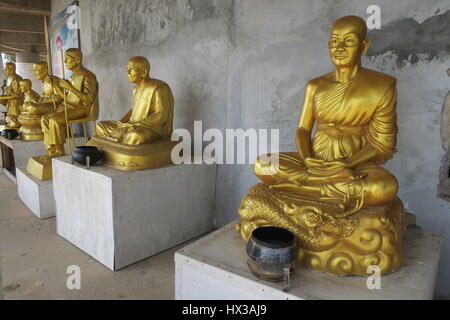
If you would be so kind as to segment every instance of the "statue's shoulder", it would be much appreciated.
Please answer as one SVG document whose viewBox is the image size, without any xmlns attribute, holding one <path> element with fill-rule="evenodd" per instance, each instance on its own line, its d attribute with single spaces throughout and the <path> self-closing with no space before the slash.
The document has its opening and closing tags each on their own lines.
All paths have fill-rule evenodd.
<svg viewBox="0 0 450 320">
<path fill-rule="evenodd" d="M 306 89 L 307 91 L 312 93 L 316 91 L 316 89 L 332 81 L 332 79 L 334 72 L 329 72 L 331 73 L 328 73 L 319 77 L 309 80 L 306 86 Z"/>
<path fill-rule="evenodd" d="M 97 80 L 96 76 L 93 72 L 88 69 L 84 67 L 80 69 L 79 74 L 85 77 L 89 77 L 89 78 Z"/>
<path fill-rule="evenodd" d="M 156 89 L 161 87 L 165 87 L 169 89 L 170 89 L 169 85 L 165 82 L 161 80 L 155 78 L 151 78 L 146 81 L 146 86 L 147 88 Z"/>
<path fill-rule="evenodd" d="M 369 86 L 372 88 L 377 88 L 384 91 L 388 89 L 388 88 L 392 86 L 396 87 L 396 78 L 393 77 L 387 74 L 374 70 L 370 69 L 362 68 L 360 72 L 361 72 L 360 77 L 359 76 L 360 81 L 364 82 Z"/>
</svg>

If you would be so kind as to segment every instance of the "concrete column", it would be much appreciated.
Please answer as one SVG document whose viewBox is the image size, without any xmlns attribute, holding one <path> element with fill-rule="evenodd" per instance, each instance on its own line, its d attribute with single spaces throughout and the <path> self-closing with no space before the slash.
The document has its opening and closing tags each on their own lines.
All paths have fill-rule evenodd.
<svg viewBox="0 0 450 320">
<path fill-rule="evenodd" d="M 40 94 L 42 93 L 41 82 L 35 78 L 33 68 L 34 63 L 41 60 L 39 54 L 35 53 L 16 53 L 16 71 L 22 78 L 31 80 L 33 84 L 33 89 Z"/>
</svg>

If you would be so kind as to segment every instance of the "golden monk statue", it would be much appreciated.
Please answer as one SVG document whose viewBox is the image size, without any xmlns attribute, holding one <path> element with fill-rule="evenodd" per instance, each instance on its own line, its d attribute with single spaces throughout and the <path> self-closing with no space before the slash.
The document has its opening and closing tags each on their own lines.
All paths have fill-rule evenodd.
<svg viewBox="0 0 450 320">
<path fill-rule="evenodd" d="M 43 115 L 43 114 L 55 111 L 55 108 L 60 105 L 63 100 L 63 98 L 56 94 L 55 89 L 56 84 L 53 83 L 59 81 L 59 79 L 55 77 L 50 77 L 48 69 L 47 63 L 43 61 L 39 61 L 34 64 L 34 69 L 35 77 L 42 82 L 42 97 L 37 101 L 26 103 L 25 101 L 22 109 L 22 113 L 30 114 L 35 115 Z"/>
<path fill-rule="evenodd" d="M 170 141 L 173 128 L 173 121 L 174 99 L 170 88 L 165 82 L 150 77 L 150 62 L 144 57 L 134 57 L 129 60 L 127 65 L 128 75 L 128 80 L 136 85 L 133 90 L 131 110 L 119 121 L 102 121 L 97 124 L 95 137 L 88 144 L 96 146 L 104 152 L 104 162 L 113 167 L 124 170 L 137 170 L 158 167 L 171 164 L 170 155 L 172 148 L 176 143 Z"/>
<path fill-rule="evenodd" d="M 57 106 L 55 110 L 42 116 L 41 123 L 42 129 L 44 133 L 44 142 L 49 156 L 30 158 L 27 167 L 28 172 L 37 178 L 43 180 L 51 179 L 51 158 L 65 155 L 64 145 L 66 140 L 66 115 L 68 120 L 74 120 L 83 119 L 93 112 L 98 113 L 99 104 L 98 95 L 98 83 L 95 74 L 84 67 L 82 63 L 83 57 L 81 50 L 76 48 L 71 48 L 66 51 L 64 60 L 66 68 L 73 72 L 70 81 L 63 79 L 51 78 L 55 92 L 62 100 L 65 96 L 65 101 L 60 102 Z M 65 109 L 67 105 L 67 116 Z"/>
<path fill-rule="evenodd" d="M 347 16 L 336 21 L 332 27 L 329 45 L 331 59 L 336 68 L 333 72 L 309 81 L 306 87 L 303 107 L 296 135 L 297 152 L 269 155 L 278 162 L 268 162 L 269 156 L 260 157 L 254 165 L 255 174 L 264 183 L 254 186 L 243 200 L 239 212 L 243 220 L 237 227 L 244 239 L 248 240 L 253 230 L 259 226 L 273 225 L 285 228 L 296 234 L 300 246 L 299 259 L 307 267 L 339 275 L 367 275 L 367 266 L 378 265 L 383 275 L 400 268 L 402 239 L 404 234 L 404 210 L 401 202 L 397 197 L 398 184 L 394 176 L 380 166 L 392 157 L 395 152 L 397 128 L 396 121 L 396 80 L 391 76 L 361 67 L 361 57 L 370 47 L 365 21 L 355 16 Z M 312 138 L 314 124 L 317 129 Z"/>
<path fill-rule="evenodd" d="M 5 89 L 4 96 L 0 97 L 0 101 L 4 104 L 6 104 L 7 110 L 7 116 L 6 120 L 8 128 L 16 129 L 20 127 L 20 124 L 18 120 L 18 116 L 20 115 L 20 108 L 23 103 L 23 95 L 20 91 L 20 81 L 22 78 L 16 72 L 16 68 L 15 64 L 10 62 L 5 65 L 5 73 L 7 77 L 7 85 Z"/>
<path fill-rule="evenodd" d="M 24 98 L 24 104 L 29 103 L 35 103 L 39 101 L 40 100 L 40 96 L 37 92 L 32 89 L 32 81 L 29 79 L 21 79 L 19 83 L 19 89 L 22 94 L 23 94 Z M 20 109 L 22 113 L 23 112 L 22 105 Z"/>
<path fill-rule="evenodd" d="M 21 109 L 21 114 L 19 117 L 19 121 L 21 124 L 20 132 L 23 140 L 44 140 L 44 134 L 41 125 L 41 119 L 44 114 L 54 112 L 56 107 L 64 100 L 55 93 L 54 82 L 58 81 L 59 79 L 55 77 L 50 77 L 48 71 L 47 62 L 41 61 L 34 64 L 34 69 L 35 77 L 42 82 L 42 89 L 43 95 L 37 99 L 29 100 L 25 98 L 24 103 Z"/>
</svg>

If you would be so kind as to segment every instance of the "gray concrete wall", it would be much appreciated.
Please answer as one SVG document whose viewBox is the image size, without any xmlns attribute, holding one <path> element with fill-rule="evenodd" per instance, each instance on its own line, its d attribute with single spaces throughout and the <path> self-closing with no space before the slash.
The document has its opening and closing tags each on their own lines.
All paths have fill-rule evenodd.
<svg viewBox="0 0 450 320">
<path fill-rule="evenodd" d="M 440 115 L 444 99 L 448 91 L 449 79 L 446 73 L 450 59 L 448 40 L 450 2 L 446 0 L 371 1 L 249 0 L 157 0 L 153 1 L 133 0 L 81 0 L 82 20 L 81 38 L 87 66 L 96 73 L 100 81 L 101 119 L 118 119 L 130 106 L 131 85 L 127 83 L 125 65 L 128 58 L 139 54 L 151 59 L 153 76 L 167 81 L 173 89 L 176 103 L 175 127 L 192 128 L 194 120 L 203 120 L 203 128 L 280 128 L 281 151 L 295 151 L 294 134 L 300 112 L 304 86 L 308 79 L 324 74 L 332 69 L 327 50 L 328 33 L 331 22 L 344 15 L 355 14 L 367 18 L 366 8 L 375 3 L 381 7 L 382 30 L 370 32 L 375 43 L 363 65 L 395 76 L 398 80 L 398 113 L 399 117 L 398 154 L 385 166 L 397 176 L 401 187 L 399 193 L 408 211 L 416 213 L 418 224 L 428 231 L 446 235 L 450 229 L 450 203 L 437 197 L 437 191 L 440 163 L 444 153 L 440 137 Z M 216 224 L 220 226 L 237 218 L 237 209 L 248 188 L 257 181 L 249 165 L 221 165 L 217 173 Z M 437 297 L 450 298 L 450 241 L 446 239 L 437 290 Z"/>
</svg>

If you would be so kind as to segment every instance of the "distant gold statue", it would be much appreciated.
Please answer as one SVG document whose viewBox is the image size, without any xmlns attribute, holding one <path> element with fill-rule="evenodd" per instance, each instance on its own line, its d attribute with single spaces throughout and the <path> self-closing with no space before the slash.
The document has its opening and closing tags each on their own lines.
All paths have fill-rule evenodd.
<svg viewBox="0 0 450 320">
<path fill-rule="evenodd" d="M 23 95 L 20 91 L 20 81 L 23 78 L 16 73 L 16 65 L 13 63 L 7 63 L 5 66 L 5 73 L 7 77 L 7 85 L 5 89 L 4 96 L 0 97 L 1 102 L 6 105 L 7 109 L 7 116 L 6 120 L 8 128 L 17 129 L 21 126 L 18 120 L 18 116 L 20 115 L 20 108 L 23 103 Z"/>
<path fill-rule="evenodd" d="M 49 76 L 47 64 L 46 62 L 41 61 L 34 64 L 34 69 L 35 77 L 42 82 L 42 88 L 43 96 L 33 99 L 28 99 L 25 97 L 24 103 L 21 109 L 21 114 L 19 117 L 19 121 L 21 124 L 20 133 L 23 140 L 44 140 L 44 134 L 41 125 L 41 119 L 44 114 L 54 112 L 56 107 L 61 103 L 63 99 L 55 93 L 54 84 L 52 83 L 58 81 L 58 78 Z"/>
<path fill-rule="evenodd" d="M 396 197 L 398 188 L 396 178 L 380 166 L 392 157 L 395 152 L 397 128 L 396 121 L 396 80 L 391 76 L 361 67 L 361 57 L 368 49 L 371 41 L 367 39 L 367 28 L 364 20 L 355 16 L 347 16 L 336 21 L 332 27 L 329 48 L 332 61 L 336 68 L 333 72 L 309 81 L 306 87 L 304 102 L 296 135 L 297 152 L 270 155 L 279 161 L 275 164 L 267 161 L 268 157 L 260 157 L 254 165 L 255 174 L 263 183 L 252 187 L 242 202 L 239 210 L 242 220 L 237 227 L 244 239 L 248 240 L 253 230 L 259 226 L 272 225 L 283 227 L 297 235 L 300 245 L 299 260 L 305 265 L 316 270 L 341 275 L 355 275 L 366 276 L 367 266 L 378 265 L 383 275 L 400 268 L 402 240 L 404 233 L 404 211 L 401 201 Z M 311 140 L 311 135 L 314 125 L 318 128 Z"/>
<path fill-rule="evenodd" d="M 59 81 L 59 78 L 49 76 L 47 63 L 43 61 L 40 61 L 34 64 L 34 69 L 35 77 L 42 82 L 42 97 L 38 101 L 28 102 L 30 103 L 25 102 L 21 112 L 31 115 L 38 115 L 42 116 L 43 114 L 55 111 L 55 108 L 60 105 L 63 100 L 55 91 L 56 84 L 53 83 Z"/>
<path fill-rule="evenodd" d="M 164 82 L 150 77 L 150 63 L 145 57 L 133 57 L 127 62 L 128 80 L 136 85 L 133 91 L 131 110 L 119 121 L 102 121 L 97 124 L 95 137 L 88 144 L 96 146 L 104 152 L 104 162 L 108 165 L 123 170 L 137 170 L 158 167 L 171 164 L 170 158 L 172 147 L 177 143 L 170 140 L 173 129 L 173 121 L 174 99 L 170 87 Z"/>
<path fill-rule="evenodd" d="M 37 178 L 43 180 L 51 179 L 51 158 L 56 157 L 63 156 L 65 153 L 64 145 L 66 140 L 66 120 L 65 107 L 67 104 L 67 116 L 68 120 L 75 120 L 82 119 L 93 113 L 98 114 L 99 103 L 98 98 L 98 83 L 95 74 L 84 67 L 82 63 L 83 57 L 81 50 L 76 48 L 71 48 L 66 51 L 64 60 L 66 68 L 73 72 L 70 81 L 63 79 L 51 78 L 55 92 L 60 98 L 60 103 L 56 106 L 56 110 L 49 112 L 42 116 L 41 123 L 42 129 L 44 133 L 44 143 L 48 152 L 48 156 L 30 158 L 27 167 L 28 172 Z M 64 90 L 68 91 L 65 101 L 61 101 L 64 97 Z"/>
<path fill-rule="evenodd" d="M 35 116 L 29 117 L 24 111 L 24 107 L 39 102 L 40 98 L 39 94 L 32 89 L 32 84 L 31 80 L 27 79 L 20 80 L 20 91 L 24 96 L 24 103 L 21 107 L 21 113 L 18 118 L 19 122 L 21 125 L 19 132 L 23 140 L 42 140 L 43 136 L 42 131 L 40 125 L 40 117 L 35 118 Z"/>
<path fill-rule="evenodd" d="M 29 103 L 35 103 L 39 101 L 40 100 L 40 96 L 37 92 L 32 89 L 32 81 L 29 79 L 21 79 L 19 83 L 19 89 L 22 94 L 23 94 L 24 98 L 24 104 Z M 21 109 L 20 107 L 22 113 L 23 112 L 22 105 Z"/>
</svg>

